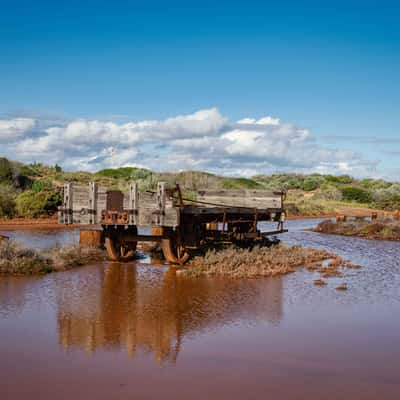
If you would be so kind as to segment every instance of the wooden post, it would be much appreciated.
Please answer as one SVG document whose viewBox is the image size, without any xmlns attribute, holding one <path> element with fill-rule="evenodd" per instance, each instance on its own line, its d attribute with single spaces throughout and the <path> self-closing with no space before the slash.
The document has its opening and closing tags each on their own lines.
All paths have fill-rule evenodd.
<svg viewBox="0 0 400 400">
<path fill-rule="evenodd" d="M 6 241 L 9 240 L 9 237 L 4 235 L 1 235 L 0 233 L 0 244 L 2 241 Z"/>
<path fill-rule="evenodd" d="M 138 188 L 136 182 L 132 182 L 130 185 L 129 190 L 129 205 L 128 207 L 130 215 L 129 220 L 130 224 L 137 225 L 138 223 L 138 217 L 137 219 L 139 205 L 138 192 Z"/>
<path fill-rule="evenodd" d="M 336 218 L 336 222 L 345 222 L 347 218 L 346 217 L 345 215 L 338 215 Z"/>
<path fill-rule="evenodd" d="M 94 182 L 90 182 L 89 185 L 89 201 L 88 208 L 89 220 L 89 224 L 94 224 L 96 223 L 97 205 L 97 184 Z"/>
<path fill-rule="evenodd" d="M 99 230 L 81 229 L 80 232 L 80 246 L 84 247 L 88 247 L 103 248 L 104 246 L 104 236 L 103 231 Z"/>
<path fill-rule="evenodd" d="M 64 215 L 63 214 L 65 224 L 72 224 L 73 222 L 72 203 L 73 205 L 73 194 L 72 183 L 67 183 L 65 184 L 64 185 L 64 197 L 63 201 Z"/>
<path fill-rule="evenodd" d="M 165 210 L 166 198 L 165 186 L 165 182 L 158 182 L 157 187 L 157 206 L 158 212 L 156 221 L 156 225 L 161 225 L 161 227 L 164 223 Z"/>
</svg>

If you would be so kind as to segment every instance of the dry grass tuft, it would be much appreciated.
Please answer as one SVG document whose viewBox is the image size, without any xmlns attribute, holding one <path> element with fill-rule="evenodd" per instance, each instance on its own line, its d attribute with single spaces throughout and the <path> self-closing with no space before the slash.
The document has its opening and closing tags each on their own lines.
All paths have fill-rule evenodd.
<svg viewBox="0 0 400 400">
<path fill-rule="evenodd" d="M 190 276 L 194 277 L 204 275 L 223 275 L 235 278 L 245 278 L 270 277 L 292 273 L 299 268 L 305 268 L 311 271 L 317 271 L 322 273 L 324 277 L 340 276 L 339 268 L 346 266 L 347 262 L 339 257 L 324 250 L 320 250 L 312 248 L 304 248 L 301 246 L 289 246 L 281 244 L 281 245 L 269 247 L 257 247 L 251 250 L 231 247 L 220 251 L 212 250 L 206 253 L 204 257 L 197 257 L 190 263 L 189 267 L 181 272 L 185 276 Z M 322 266 L 322 261 L 330 260 L 329 264 L 325 267 Z"/>
<path fill-rule="evenodd" d="M 47 257 L 32 249 L 28 249 L 10 240 L 8 241 L 0 241 L 0 273 L 4 274 L 23 275 L 30 275 L 47 273 L 52 271 L 52 261 Z"/>
<path fill-rule="evenodd" d="M 48 253 L 49 256 L 52 261 L 53 271 L 62 271 L 81 266 L 86 265 L 92 262 L 99 261 L 103 261 L 105 258 L 104 253 L 102 250 L 92 247 L 81 247 L 78 245 L 73 245 L 65 247 L 55 247 L 49 250 Z"/>
<path fill-rule="evenodd" d="M 321 286 L 326 286 L 327 284 L 327 282 L 321 279 L 317 279 L 313 281 L 314 285 Z"/>
<path fill-rule="evenodd" d="M 10 240 L 0 242 L 0 274 L 23 275 L 31 275 L 44 274 L 57 271 L 61 271 L 84 265 L 95 261 L 104 260 L 104 253 L 100 250 L 93 248 L 80 248 L 79 246 L 57 247 L 50 249 L 42 250 L 38 251 L 33 249 L 26 248 L 15 242 Z"/>
</svg>

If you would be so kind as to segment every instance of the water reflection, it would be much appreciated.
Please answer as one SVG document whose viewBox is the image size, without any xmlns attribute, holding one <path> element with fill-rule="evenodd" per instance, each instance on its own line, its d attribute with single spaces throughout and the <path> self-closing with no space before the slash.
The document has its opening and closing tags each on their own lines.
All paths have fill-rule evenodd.
<svg viewBox="0 0 400 400">
<path fill-rule="evenodd" d="M 184 338 L 228 324 L 241 323 L 252 324 L 262 321 L 278 324 L 282 317 L 282 282 L 280 278 L 258 281 L 241 281 L 214 279 L 199 279 L 193 280 L 177 276 L 174 270 L 164 268 L 141 265 L 127 265 L 114 263 L 95 270 L 89 280 L 66 290 L 63 284 L 56 291 L 58 309 L 57 313 L 59 340 L 63 349 L 83 349 L 90 354 L 100 349 L 117 350 L 124 349 L 132 358 L 139 352 L 152 352 L 158 363 L 167 362 L 175 362 L 181 349 Z"/>
<path fill-rule="evenodd" d="M 9 317 L 13 315 L 17 315 L 22 312 L 29 298 L 29 292 L 28 288 L 36 283 L 38 278 L 27 278 L 3 276 L 0 276 L 0 319 Z"/>
</svg>

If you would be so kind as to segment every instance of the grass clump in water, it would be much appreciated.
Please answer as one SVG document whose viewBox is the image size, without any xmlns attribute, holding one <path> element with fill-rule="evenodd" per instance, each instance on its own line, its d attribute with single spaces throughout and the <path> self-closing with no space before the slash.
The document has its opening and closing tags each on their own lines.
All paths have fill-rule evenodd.
<svg viewBox="0 0 400 400">
<path fill-rule="evenodd" d="M 67 270 L 79 266 L 104 259 L 104 255 L 102 251 L 98 249 L 86 247 L 80 247 L 75 245 L 64 247 L 56 247 L 44 250 L 36 250 L 25 247 L 11 240 L 9 241 L 0 241 L 0 274 L 21 275 L 35 275 Z"/>
<path fill-rule="evenodd" d="M 52 261 L 47 257 L 40 254 L 36 251 L 32 249 L 28 249 L 12 241 L 0 241 L 0 273 L 18 275 L 28 275 L 43 274 L 52 271 Z"/>
<path fill-rule="evenodd" d="M 377 240 L 400 240 L 400 221 L 392 220 L 382 220 L 384 219 L 371 222 L 363 220 L 343 221 L 334 222 L 330 220 L 321 222 L 314 230 L 314 231 L 322 233 L 333 234 L 348 236 L 354 236 Z"/>
<path fill-rule="evenodd" d="M 301 246 L 291 246 L 280 244 L 281 245 L 268 247 L 256 247 L 251 250 L 231 247 L 221 251 L 211 250 L 206 253 L 204 257 L 197 257 L 191 262 L 189 267 L 181 272 L 185 276 L 218 275 L 224 275 L 236 278 L 245 278 L 270 277 L 292 273 L 297 269 L 304 267 L 312 271 L 325 272 L 332 271 L 337 271 L 340 266 L 346 266 L 346 261 L 337 256 L 326 251 L 312 248 L 305 248 Z M 322 262 L 327 260 L 335 260 L 335 264 L 330 265 L 323 267 Z"/>
<path fill-rule="evenodd" d="M 52 262 L 54 271 L 62 271 L 81 266 L 86 265 L 92 262 L 105 260 L 104 252 L 102 250 L 92 247 L 82 247 L 78 245 L 70 245 L 72 246 L 60 247 L 55 247 L 47 251 Z"/>
</svg>

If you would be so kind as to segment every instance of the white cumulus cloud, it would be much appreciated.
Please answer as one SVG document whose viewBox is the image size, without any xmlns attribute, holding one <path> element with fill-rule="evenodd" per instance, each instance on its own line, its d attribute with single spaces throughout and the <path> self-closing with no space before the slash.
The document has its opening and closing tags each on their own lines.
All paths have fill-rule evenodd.
<svg viewBox="0 0 400 400">
<path fill-rule="evenodd" d="M 0 142 L 12 140 L 15 140 L 24 135 L 30 132 L 35 126 L 35 120 L 31 118 L 16 118 L 12 119 L 0 119 Z"/>
<path fill-rule="evenodd" d="M 304 172 L 357 173 L 362 171 L 369 162 L 350 149 L 337 149 L 321 145 L 309 130 L 292 124 L 284 123 L 280 119 L 269 116 L 258 118 L 247 117 L 232 123 L 215 108 L 210 108 L 161 120 L 146 120 L 121 123 L 110 121 L 79 119 L 44 124 L 40 119 L 28 118 L 0 119 L 0 153 L 5 156 L 26 162 L 38 161 L 52 164 L 57 163 L 70 170 L 97 170 L 103 168 L 133 165 L 160 170 L 200 169 L 223 174 L 249 176 L 254 174 L 291 171 Z"/>
</svg>

